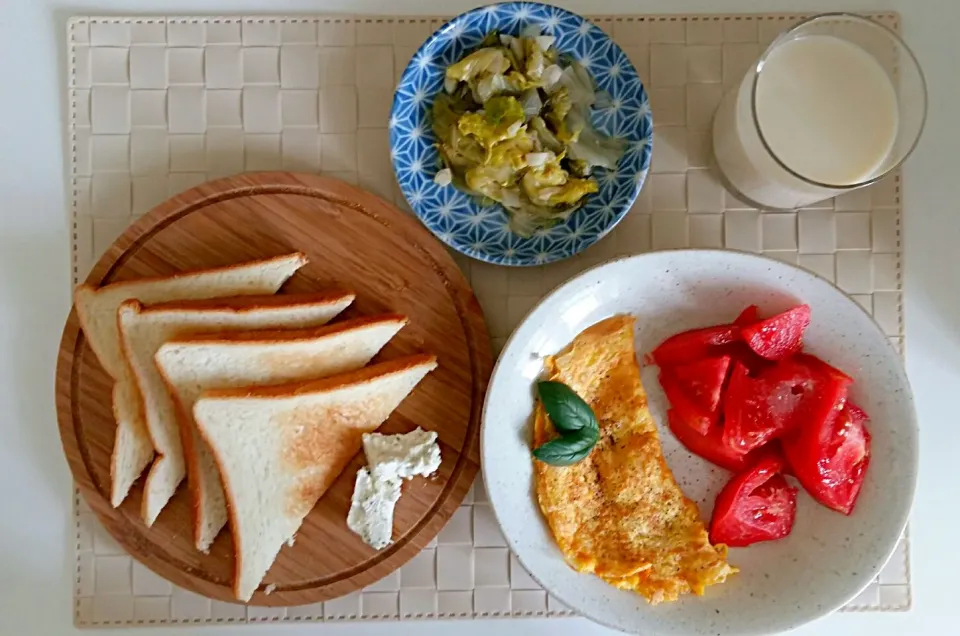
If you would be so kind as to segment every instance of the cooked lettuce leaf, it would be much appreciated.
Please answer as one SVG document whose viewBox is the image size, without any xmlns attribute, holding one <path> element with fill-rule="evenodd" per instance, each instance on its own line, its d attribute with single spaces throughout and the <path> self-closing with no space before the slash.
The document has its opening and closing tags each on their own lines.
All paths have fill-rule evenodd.
<svg viewBox="0 0 960 636">
<path fill-rule="evenodd" d="M 521 104 L 525 117 L 528 121 L 539 114 L 543 107 L 543 102 L 537 89 L 533 88 L 524 91 L 520 98 Z"/>
<path fill-rule="evenodd" d="M 471 83 L 471 93 L 473 98 L 477 103 L 484 104 L 493 97 L 506 94 L 517 95 L 529 88 L 531 84 L 522 74 L 512 71 L 506 74 L 485 75 L 475 83 Z"/>
<path fill-rule="evenodd" d="M 522 107 L 516 98 L 509 96 L 492 98 L 484 102 L 484 110 L 463 114 L 456 123 L 461 134 L 473 136 L 483 146 L 489 149 L 497 143 L 514 137 L 522 129 L 525 116 Z"/>
<path fill-rule="evenodd" d="M 568 115 L 565 121 L 570 127 L 579 130 L 576 139 L 572 139 L 568 145 L 568 154 L 571 159 L 583 161 L 590 167 L 602 167 L 611 170 L 615 168 L 626 147 L 624 140 L 605 136 L 598 132 L 587 117 L 579 110 L 573 110 Z"/>
<path fill-rule="evenodd" d="M 510 68 L 510 63 L 499 48 L 482 48 L 469 55 L 462 60 L 448 67 L 445 73 L 446 77 L 460 81 L 468 81 L 484 73 L 493 74 L 504 73 Z"/>
<path fill-rule="evenodd" d="M 547 126 L 543 118 L 539 116 L 535 116 L 530 121 L 530 126 L 535 133 L 541 145 L 545 148 L 555 153 L 562 153 L 564 150 L 564 146 L 556 136 Z"/>
<path fill-rule="evenodd" d="M 562 87 L 549 97 L 545 105 L 544 117 L 554 128 L 559 130 L 573 107 L 567 88 Z"/>
<path fill-rule="evenodd" d="M 542 50 L 536 40 L 532 38 L 523 38 L 522 41 L 525 60 L 525 74 L 534 81 L 540 80 L 546 66 L 544 55 Z"/>
<path fill-rule="evenodd" d="M 522 128 L 516 135 L 511 138 L 495 144 L 487 151 L 486 164 L 497 165 L 509 164 L 515 171 L 519 171 L 528 166 L 526 156 L 534 150 L 534 140 Z"/>
<path fill-rule="evenodd" d="M 571 178 L 567 172 L 560 167 L 558 163 L 547 163 L 541 168 L 532 168 L 525 173 L 521 181 L 523 192 L 533 203 L 544 206 L 553 207 L 564 206 L 577 203 L 584 195 L 598 191 L 598 185 L 595 180 L 589 179 Z"/>
<path fill-rule="evenodd" d="M 511 230 L 523 237 L 561 222 L 582 206 L 586 197 L 600 189 L 591 172 L 594 167 L 613 169 L 625 149 L 625 142 L 600 135 L 590 121 L 591 109 L 610 106 L 610 95 L 599 93 L 586 67 L 556 51 L 556 37 L 542 34 L 539 25 L 530 25 L 517 36 L 492 31 L 484 39 L 478 49 L 446 68 L 444 90 L 434 99 L 431 124 L 444 165 L 434 180 L 441 185 L 451 184 L 477 197 L 483 205 L 499 204 L 508 210 Z"/>
</svg>

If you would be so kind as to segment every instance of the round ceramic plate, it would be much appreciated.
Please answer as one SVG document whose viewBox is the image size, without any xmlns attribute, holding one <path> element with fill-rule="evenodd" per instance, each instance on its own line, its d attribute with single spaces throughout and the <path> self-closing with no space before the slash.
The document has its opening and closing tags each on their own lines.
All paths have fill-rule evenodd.
<svg viewBox="0 0 960 636">
<path fill-rule="evenodd" d="M 877 574 L 892 553 L 906 523 L 913 496 L 917 472 L 918 435 L 912 396 L 898 353 L 864 310 L 830 283 L 796 267 L 754 255 L 730 251 L 680 250 L 645 254 L 614 261 L 586 271 L 554 291 L 529 314 L 504 347 L 488 390 L 481 434 L 482 466 L 488 495 L 509 544 L 524 566 L 550 593 L 581 614 L 618 629 L 647 634 L 766 634 L 791 629 L 840 607 L 859 593 Z M 757 304 L 765 316 L 801 303 L 812 306 L 812 322 L 805 336 L 805 349 L 848 373 L 856 380 L 849 395 L 871 415 L 872 456 L 866 479 L 853 514 L 848 517 L 817 504 L 801 490 L 795 527 L 787 539 L 730 550 L 729 561 L 742 571 L 723 584 L 709 588 L 705 597 L 687 596 L 677 602 L 651 606 L 639 595 L 613 588 L 592 575 L 577 573 L 565 564 L 535 501 L 530 447 L 534 381 L 541 375 L 544 355 L 556 353 L 587 327 L 614 314 L 628 313 L 637 317 L 636 350 L 640 360 L 665 338 L 686 329 L 730 322 L 746 305 Z M 686 494 L 699 504 L 703 519 L 710 519 L 715 496 L 731 475 L 684 450 L 665 426 L 666 401 L 659 386 L 656 367 L 645 367 L 641 373 L 652 413 L 658 424 L 666 460 Z"/>
<path fill-rule="evenodd" d="M 597 26 L 561 8 L 530 2 L 510 2 L 482 7 L 457 16 L 430 36 L 415 54 L 403 74 L 396 92 L 389 124 L 391 155 L 399 186 L 418 217 L 442 242 L 467 255 L 490 263 L 519 266 L 540 265 L 573 256 L 605 236 L 628 211 L 643 184 L 651 159 L 653 126 L 648 98 L 640 77 L 624 52 Z M 593 123 L 603 134 L 628 140 L 627 150 L 614 171 L 596 169 L 600 190 L 565 222 L 524 239 L 509 230 L 505 211 L 499 206 L 482 207 L 476 199 L 451 186 L 438 186 L 432 180 L 442 165 L 429 119 L 434 98 L 443 88 L 445 69 L 478 46 L 490 31 L 516 35 L 528 25 L 540 25 L 542 33 L 556 36 L 557 50 L 581 61 L 595 79 L 599 89 L 611 94 L 610 107 L 594 110 Z"/>
</svg>

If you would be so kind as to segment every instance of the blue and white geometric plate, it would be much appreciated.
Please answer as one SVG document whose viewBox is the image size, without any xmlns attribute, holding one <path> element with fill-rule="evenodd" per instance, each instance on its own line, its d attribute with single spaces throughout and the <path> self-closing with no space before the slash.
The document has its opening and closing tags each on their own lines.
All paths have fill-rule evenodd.
<svg viewBox="0 0 960 636">
<path fill-rule="evenodd" d="M 651 159 L 653 125 L 648 96 L 637 73 L 625 53 L 603 31 L 580 16 L 554 6 L 529 2 L 510 2 L 477 8 L 454 18 L 429 37 L 412 58 L 400 80 L 395 96 L 389 125 L 392 163 L 402 192 L 417 216 L 444 243 L 473 258 L 496 264 L 516 266 L 542 265 L 572 256 L 604 237 L 630 209 L 644 182 Z M 445 68 L 473 50 L 491 30 L 515 36 L 529 24 L 539 24 L 543 33 L 555 36 L 558 50 L 579 60 L 595 78 L 599 88 L 612 96 L 610 107 L 593 111 L 593 122 L 601 133 L 628 140 L 627 150 L 614 171 L 595 169 L 600 191 L 589 196 L 587 202 L 564 223 L 523 238 L 509 231 L 506 213 L 500 206 L 481 207 L 476 200 L 452 186 L 437 186 L 432 180 L 442 165 L 428 118 L 434 98 L 443 88 Z"/>
</svg>

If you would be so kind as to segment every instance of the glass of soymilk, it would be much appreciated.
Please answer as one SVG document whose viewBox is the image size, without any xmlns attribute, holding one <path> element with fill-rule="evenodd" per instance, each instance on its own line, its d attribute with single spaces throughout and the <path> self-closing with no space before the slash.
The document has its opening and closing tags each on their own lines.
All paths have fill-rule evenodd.
<svg viewBox="0 0 960 636">
<path fill-rule="evenodd" d="M 927 97 L 924 76 L 914 55 L 895 32 L 866 18 L 843 12 L 814 16 L 780 35 L 748 71 L 740 83 L 724 96 L 714 116 L 713 133 L 714 154 L 725 185 L 743 201 L 758 208 L 785 210 L 799 208 L 875 182 L 900 165 L 917 145 L 926 117 Z"/>
</svg>

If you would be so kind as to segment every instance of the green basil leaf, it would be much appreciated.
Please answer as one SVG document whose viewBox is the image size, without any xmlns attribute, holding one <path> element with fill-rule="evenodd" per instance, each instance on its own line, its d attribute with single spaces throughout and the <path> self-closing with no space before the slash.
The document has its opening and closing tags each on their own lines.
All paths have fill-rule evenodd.
<svg viewBox="0 0 960 636">
<path fill-rule="evenodd" d="M 598 423 L 594 413 L 588 404 L 568 386 L 562 383 L 553 381 L 540 381 L 537 386 L 539 397 L 554 426 L 560 434 L 586 429 L 599 430 Z"/>
<path fill-rule="evenodd" d="M 550 441 L 533 450 L 533 455 L 542 462 L 555 466 L 569 466 L 582 460 L 588 455 L 599 440 L 599 430 L 591 428 L 584 428 L 565 434 L 560 437 Z"/>
</svg>

